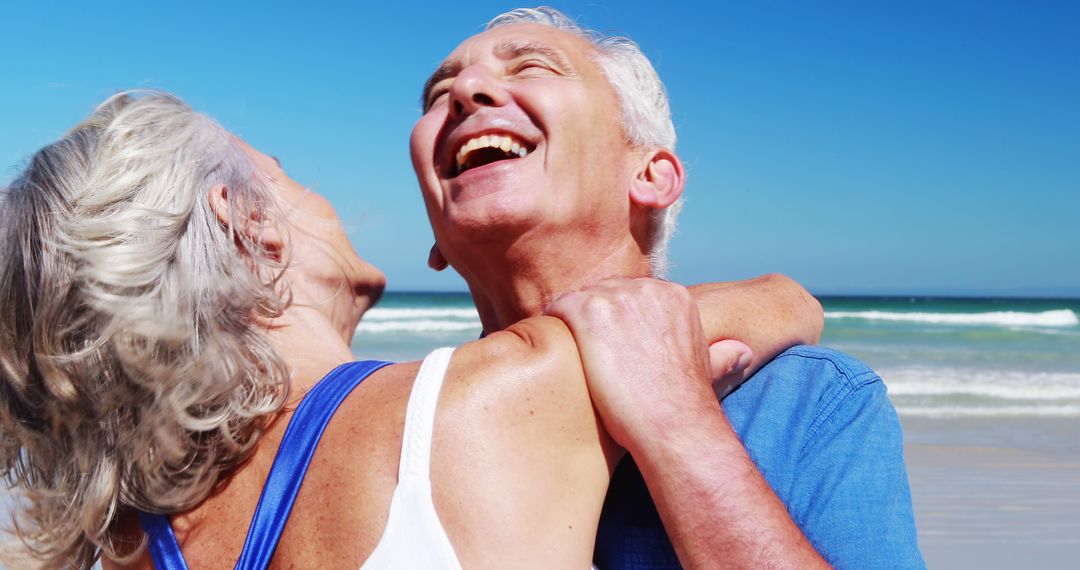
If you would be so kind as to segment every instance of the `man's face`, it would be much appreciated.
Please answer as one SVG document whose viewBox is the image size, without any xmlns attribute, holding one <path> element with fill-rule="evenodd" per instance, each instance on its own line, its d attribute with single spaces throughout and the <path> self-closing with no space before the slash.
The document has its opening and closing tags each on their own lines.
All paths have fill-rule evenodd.
<svg viewBox="0 0 1080 570">
<path fill-rule="evenodd" d="M 567 227 L 586 236 L 609 230 L 614 225 L 625 231 L 629 207 L 626 190 L 631 175 L 629 147 L 620 124 L 620 105 L 615 92 L 593 59 L 595 47 L 582 38 L 547 26 L 522 24 L 495 28 L 466 40 L 452 53 L 433 76 L 425 93 L 425 112 L 411 134 L 411 155 L 439 245 L 454 248 L 455 236 L 475 238 L 484 228 L 516 232 L 540 227 L 553 232 Z"/>
</svg>

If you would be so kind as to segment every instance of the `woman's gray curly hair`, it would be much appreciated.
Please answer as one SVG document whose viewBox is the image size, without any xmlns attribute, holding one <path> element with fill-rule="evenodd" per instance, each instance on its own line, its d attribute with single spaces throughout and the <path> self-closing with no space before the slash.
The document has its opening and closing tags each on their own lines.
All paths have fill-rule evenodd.
<svg viewBox="0 0 1080 570">
<path fill-rule="evenodd" d="M 22 497 L 14 515 L 14 532 L 48 567 L 90 567 L 101 553 L 124 558 L 113 532 L 120 511 L 168 513 L 189 509 L 211 494 L 223 474 L 247 457 L 272 414 L 282 406 L 288 387 L 287 367 L 260 330 L 256 317 L 277 317 L 289 302 L 281 276 L 282 266 L 242 225 L 222 224 L 210 206 L 209 191 L 216 184 L 225 184 L 231 212 L 270 208 L 275 201 L 270 186 L 228 131 L 169 94 L 151 92 L 115 94 L 63 137 L 35 154 L 24 172 L 0 196 L 0 456 L 7 483 Z"/>
</svg>

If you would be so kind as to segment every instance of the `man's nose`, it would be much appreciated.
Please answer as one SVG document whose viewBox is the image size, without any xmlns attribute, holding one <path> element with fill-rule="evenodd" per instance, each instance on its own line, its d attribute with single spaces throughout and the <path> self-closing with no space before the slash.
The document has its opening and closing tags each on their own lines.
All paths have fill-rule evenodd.
<svg viewBox="0 0 1080 570">
<path fill-rule="evenodd" d="M 462 70 L 454 80 L 450 90 L 450 115 L 454 118 L 464 115 L 471 114 L 484 107 L 499 107 L 505 105 L 510 97 L 498 79 L 486 67 L 479 65 L 472 65 Z"/>
</svg>

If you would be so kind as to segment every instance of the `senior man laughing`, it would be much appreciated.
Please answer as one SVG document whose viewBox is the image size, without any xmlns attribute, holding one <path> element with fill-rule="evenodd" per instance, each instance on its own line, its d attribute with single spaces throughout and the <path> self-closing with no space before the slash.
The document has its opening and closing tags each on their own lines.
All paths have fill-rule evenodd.
<svg viewBox="0 0 1080 570">
<path fill-rule="evenodd" d="M 451 264 L 467 281 L 488 334 L 546 311 L 566 320 L 580 345 L 593 403 L 608 432 L 629 454 L 615 470 L 598 533 L 595 560 L 600 567 L 813 567 L 831 565 L 857 568 L 924 567 L 917 545 L 899 423 L 879 376 L 854 358 L 825 348 L 798 346 L 765 363 L 759 355 L 746 370 L 759 370 L 719 406 L 693 345 L 673 340 L 681 331 L 657 336 L 656 343 L 685 346 L 682 360 L 623 350 L 647 322 L 681 300 L 680 286 L 641 279 L 664 274 L 667 245 L 681 201 L 685 175 L 677 154 L 666 93 L 653 67 L 634 42 L 585 31 L 557 10 L 517 9 L 493 19 L 486 31 L 461 43 L 427 81 L 423 91 L 424 113 L 413 131 L 410 150 L 436 240 L 429 263 L 437 269 Z M 769 276 L 750 282 L 712 287 L 742 287 L 749 299 L 783 287 L 792 291 L 791 323 L 759 322 L 762 332 L 788 326 L 795 339 L 808 319 L 798 317 L 817 303 L 789 279 Z"/>
</svg>

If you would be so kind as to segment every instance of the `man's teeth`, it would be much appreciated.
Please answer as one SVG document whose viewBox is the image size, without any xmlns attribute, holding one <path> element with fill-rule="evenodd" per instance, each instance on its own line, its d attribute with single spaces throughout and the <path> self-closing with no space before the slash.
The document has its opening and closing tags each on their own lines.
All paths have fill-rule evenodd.
<svg viewBox="0 0 1080 570">
<path fill-rule="evenodd" d="M 527 157 L 528 151 L 524 143 L 516 140 L 512 136 L 494 135 L 482 135 L 484 136 L 474 137 L 461 146 L 456 156 L 456 165 L 459 172 L 463 171 L 467 168 L 465 163 L 469 154 L 478 149 L 489 148 L 493 148 L 498 149 L 505 153 L 521 158 Z"/>
</svg>

